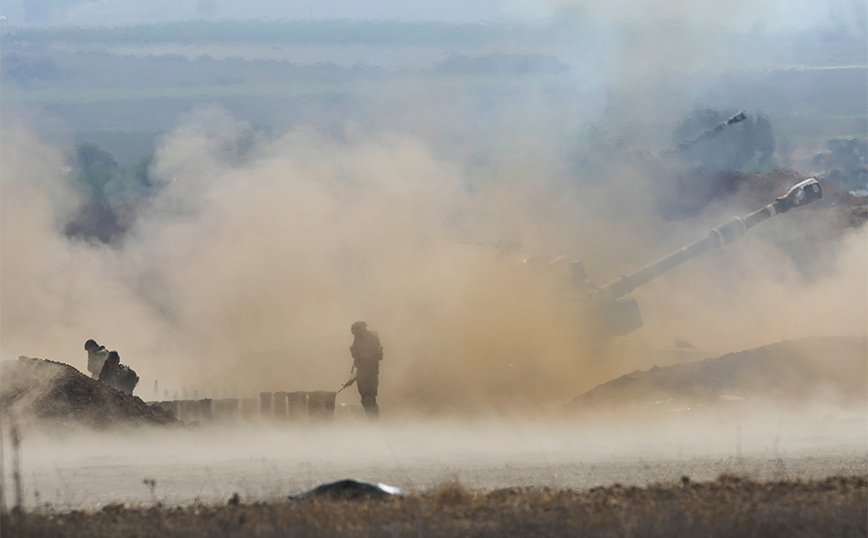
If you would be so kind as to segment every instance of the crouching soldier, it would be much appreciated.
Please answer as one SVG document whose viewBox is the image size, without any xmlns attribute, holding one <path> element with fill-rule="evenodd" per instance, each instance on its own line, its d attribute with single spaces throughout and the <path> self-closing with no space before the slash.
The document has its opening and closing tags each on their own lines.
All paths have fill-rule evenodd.
<svg viewBox="0 0 868 538">
<path fill-rule="evenodd" d="M 93 339 L 89 339 L 84 343 L 84 348 L 87 352 L 87 368 L 93 379 L 98 379 L 109 352 L 104 346 L 100 345 Z"/>
<path fill-rule="evenodd" d="M 131 395 L 139 380 L 139 378 L 133 370 L 127 366 L 120 364 L 119 354 L 115 350 L 108 353 L 104 366 L 99 375 L 99 380 L 120 391 Z"/>
</svg>

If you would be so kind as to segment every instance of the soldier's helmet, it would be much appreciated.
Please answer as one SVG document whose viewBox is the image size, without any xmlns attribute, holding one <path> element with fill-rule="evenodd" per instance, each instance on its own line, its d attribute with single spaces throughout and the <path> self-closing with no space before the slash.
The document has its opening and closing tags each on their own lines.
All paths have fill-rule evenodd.
<svg viewBox="0 0 868 538">
<path fill-rule="evenodd" d="M 366 330 L 367 326 L 366 322 L 362 321 L 358 321 L 354 323 L 353 323 L 351 327 L 351 330 L 352 334 L 357 334 Z"/>
<path fill-rule="evenodd" d="M 119 355 L 117 351 L 113 351 L 109 352 L 107 357 L 106 362 L 107 363 L 111 365 L 119 363 L 120 359 Z"/>
<path fill-rule="evenodd" d="M 89 349 L 94 348 L 98 347 L 98 345 L 96 341 L 92 339 L 90 339 L 85 342 L 84 347 L 85 350 L 91 350 Z"/>
</svg>

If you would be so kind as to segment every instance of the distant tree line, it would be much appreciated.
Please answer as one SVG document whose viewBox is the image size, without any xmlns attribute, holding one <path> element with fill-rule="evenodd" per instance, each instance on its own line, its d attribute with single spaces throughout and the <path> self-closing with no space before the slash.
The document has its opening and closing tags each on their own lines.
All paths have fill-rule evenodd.
<svg viewBox="0 0 868 538">
<path fill-rule="evenodd" d="M 543 34 L 541 28 L 529 23 L 473 23 L 459 24 L 429 21 L 312 20 L 276 21 L 211 21 L 202 20 L 110 27 L 96 27 L 11 28 L 3 33 L 0 43 L 25 42 L 36 45 L 56 42 L 81 43 L 160 43 L 169 42 L 182 44 L 221 43 L 281 43 L 299 45 L 345 45 L 362 44 L 400 46 L 439 45 L 473 45 L 522 34 Z"/>
<path fill-rule="evenodd" d="M 117 89 L 179 88 L 201 86 L 221 87 L 248 84 L 273 85 L 277 84 L 300 83 L 299 87 L 306 88 L 315 83 L 346 84 L 361 80 L 377 80 L 387 75 L 382 67 L 363 64 L 344 66 L 331 62 L 323 62 L 312 65 L 296 64 L 285 60 L 232 58 L 218 59 L 205 55 L 192 59 L 176 54 L 155 56 L 125 57 L 105 52 L 90 51 L 71 54 L 62 52 L 10 52 L 3 56 L 0 78 L 4 83 L 18 86 L 24 89 L 39 89 L 62 81 L 66 90 L 82 87 L 97 87 L 102 91 Z M 490 54 L 475 56 L 452 53 L 433 67 L 433 72 L 440 75 L 487 76 L 562 75 L 570 69 L 554 56 L 536 54 Z"/>
<path fill-rule="evenodd" d="M 477 56 L 468 56 L 458 53 L 452 53 L 435 66 L 435 71 L 441 74 L 460 75 L 511 75 L 550 74 L 563 74 L 570 69 L 559 61 L 556 57 L 537 54 L 492 54 Z"/>
<path fill-rule="evenodd" d="M 299 65 L 284 60 L 262 59 L 250 60 L 238 58 L 215 59 L 206 55 L 193 59 L 175 54 L 156 56 L 124 57 L 104 52 L 86 52 L 71 54 L 51 50 L 50 52 L 10 52 L 4 55 L 0 64 L 0 82 L 26 89 L 41 89 L 60 82 L 66 91 L 77 88 L 98 88 L 104 92 L 111 89 L 134 89 L 138 91 L 155 88 L 180 88 L 200 86 L 224 87 L 248 83 L 269 85 L 301 82 L 303 88 L 313 83 L 346 84 L 360 79 L 382 77 L 384 68 L 360 64 L 343 66 L 330 62 L 324 62 L 313 65 Z"/>
</svg>

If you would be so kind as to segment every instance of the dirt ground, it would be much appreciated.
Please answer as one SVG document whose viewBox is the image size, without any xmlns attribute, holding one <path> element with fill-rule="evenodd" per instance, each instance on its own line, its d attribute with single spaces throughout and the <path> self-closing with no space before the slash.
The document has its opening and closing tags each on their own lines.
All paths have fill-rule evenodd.
<svg viewBox="0 0 868 538">
<path fill-rule="evenodd" d="M 731 475 L 722 475 L 712 482 L 696 482 L 685 477 L 675 483 L 650 485 L 646 487 L 625 487 L 619 484 L 582 491 L 515 487 L 483 492 L 470 491 L 458 482 L 446 483 L 428 494 L 378 500 L 338 500 L 320 499 L 249 504 L 233 499 L 224 506 L 198 505 L 169 509 L 159 507 L 143 508 L 111 505 L 94 512 L 12 514 L 3 518 L 2 531 L 7 536 L 101 537 L 105 536 L 178 537 L 234 536 L 241 537 L 314 536 L 500 536 L 586 536 L 591 537 L 630 536 L 693 537 L 697 536 L 789 538 L 815 536 L 860 537 L 868 533 L 868 497 L 866 493 L 866 476 L 836 477 L 813 481 L 780 481 L 762 482 Z"/>
<path fill-rule="evenodd" d="M 825 408 L 795 415 L 769 414 L 765 416 L 727 418 L 725 414 L 665 413 L 656 419 L 646 416 L 643 422 L 590 422 L 566 418 L 556 419 L 384 420 L 375 425 L 363 420 L 279 427 L 265 423 L 206 428 L 143 428 L 111 431 L 25 432 L 21 446 L 22 505 L 29 511 L 97 511 L 109 505 L 184 507 L 198 504 L 221 505 L 237 494 L 244 503 L 272 503 L 332 481 L 350 478 L 393 485 L 410 494 L 424 494 L 447 482 L 459 481 L 474 492 L 517 487 L 584 490 L 615 485 L 642 487 L 658 482 L 675 482 L 685 475 L 696 481 L 711 481 L 724 472 L 761 480 L 820 480 L 835 476 L 859 476 L 868 473 L 868 424 L 858 411 L 839 410 L 833 418 Z M 12 486 L 7 442 L 6 487 Z M 7 494 L 7 505 L 14 505 L 12 496 Z"/>
</svg>

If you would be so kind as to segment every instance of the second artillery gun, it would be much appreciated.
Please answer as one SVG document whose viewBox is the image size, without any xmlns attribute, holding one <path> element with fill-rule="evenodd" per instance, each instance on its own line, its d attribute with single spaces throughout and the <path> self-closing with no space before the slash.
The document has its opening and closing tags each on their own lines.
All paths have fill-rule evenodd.
<svg viewBox="0 0 868 538">
<path fill-rule="evenodd" d="M 590 317 L 595 325 L 594 329 L 598 336 L 613 337 L 629 333 L 641 327 L 643 323 L 636 300 L 629 294 L 635 289 L 671 269 L 713 248 L 720 248 L 743 236 L 747 230 L 768 219 L 795 207 L 800 207 L 822 198 L 822 189 L 816 179 L 811 178 L 794 185 L 785 194 L 766 206 L 743 217 L 734 217 L 709 231 L 705 237 L 687 245 L 627 275 L 622 276 L 602 286 L 595 285 L 588 280 L 582 262 L 572 262 L 573 283 L 586 291 L 586 305 L 590 310 Z"/>
</svg>

